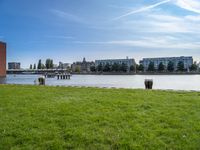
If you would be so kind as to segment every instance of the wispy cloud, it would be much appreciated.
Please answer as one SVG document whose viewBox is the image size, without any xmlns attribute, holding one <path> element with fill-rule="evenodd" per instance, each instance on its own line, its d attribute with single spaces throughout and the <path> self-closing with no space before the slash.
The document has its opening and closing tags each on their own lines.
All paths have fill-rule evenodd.
<svg viewBox="0 0 200 150">
<path fill-rule="evenodd" d="M 129 46 L 133 47 L 150 48 L 154 48 L 171 49 L 200 49 L 200 42 L 193 42 L 185 41 L 175 37 L 171 36 L 159 36 L 155 37 L 145 37 L 140 39 L 134 40 L 122 40 L 104 41 L 91 42 L 77 41 L 73 42 L 76 44 L 93 45 L 112 45 Z"/>
<path fill-rule="evenodd" d="M 48 38 L 61 39 L 73 39 L 75 38 L 71 36 L 57 35 L 48 35 L 44 37 Z"/>
<path fill-rule="evenodd" d="M 146 11 L 147 11 L 154 8 L 166 3 L 170 2 L 172 0 L 166 0 L 162 1 L 158 3 L 144 7 L 141 8 L 136 10 L 131 11 L 125 14 L 115 18 L 112 20 L 117 20 L 122 18 L 125 17 L 126 17 L 133 14 L 140 13 Z"/>
<path fill-rule="evenodd" d="M 196 13 L 200 13 L 200 1 L 198 0 L 176 0 L 175 3 L 176 5 L 182 8 Z"/>
<path fill-rule="evenodd" d="M 82 18 L 70 13 L 63 11 L 55 9 L 51 9 L 50 12 L 51 12 L 55 15 L 65 20 L 66 20 L 79 23 L 85 23 L 85 22 Z"/>
<path fill-rule="evenodd" d="M 193 15 L 181 16 L 169 14 L 165 12 L 162 11 L 164 10 L 160 10 L 154 12 L 141 14 L 140 16 L 141 20 L 135 19 L 128 19 L 121 21 L 120 20 L 117 24 L 113 22 L 112 26 L 110 26 L 110 30 L 114 30 L 118 31 L 120 30 L 124 32 L 127 31 L 127 32 L 135 34 L 140 35 L 143 33 L 150 33 L 159 34 L 163 33 L 168 34 L 183 34 L 187 33 L 196 35 L 200 33 L 200 14 L 199 16 Z"/>
<path fill-rule="evenodd" d="M 159 6 L 170 2 L 171 3 L 179 7 L 184 9 L 195 13 L 199 13 L 200 15 L 200 1 L 198 0 L 163 0 L 165 1 L 158 2 L 158 3 L 143 7 L 129 12 L 123 15 L 117 17 L 112 20 L 118 20 L 125 17 L 135 14 L 143 12 L 150 10 Z"/>
</svg>

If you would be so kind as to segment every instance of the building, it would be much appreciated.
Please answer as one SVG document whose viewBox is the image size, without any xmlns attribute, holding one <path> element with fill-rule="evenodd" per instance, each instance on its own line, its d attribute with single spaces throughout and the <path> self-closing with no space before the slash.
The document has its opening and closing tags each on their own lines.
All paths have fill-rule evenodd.
<svg viewBox="0 0 200 150">
<path fill-rule="evenodd" d="M 6 43 L 2 42 L 0 42 L 0 77 L 5 77 L 6 75 Z"/>
<path fill-rule="evenodd" d="M 59 63 L 58 69 L 69 69 L 70 67 L 70 63 L 66 63 L 60 62 Z"/>
<path fill-rule="evenodd" d="M 165 67 L 166 70 L 169 62 L 173 62 L 174 66 L 174 69 L 177 70 L 177 67 L 179 62 L 183 62 L 184 63 L 184 67 L 188 72 L 190 67 L 193 63 L 193 57 L 189 57 L 191 56 L 187 57 L 182 56 L 180 57 L 171 57 L 155 58 L 143 58 L 142 62 L 141 60 L 140 63 L 141 64 L 144 66 L 144 71 L 147 71 L 149 66 L 150 62 L 153 62 L 154 64 L 155 69 L 157 70 L 159 66 L 160 63 L 162 63 Z"/>
<path fill-rule="evenodd" d="M 84 73 L 91 72 L 90 68 L 92 67 L 90 66 L 95 66 L 95 63 L 93 61 L 89 62 L 88 63 L 84 57 L 82 62 L 74 62 L 71 66 L 73 72 L 83 72 Z"/>
<path fill-rule="evenodd" d="M 98 67 L 101 63 L 102 66 L 106 66 L 104 65 L 109 64 L 110 66 L 114 64 L 119 64 L 120 65 L 125 64 L 127 66 L 128 70 L 126 71 L 130 72 L 130 68 L 132 65 L 135 69 L 136 65 L 136 63 L 134 59 L 129 59 L 128 57 L 125 59 L 111 59 L 99 60 L 95 60 L 95 66 Z"/>
<path fill-rule="evenodd" d="M 200 71 L 200 61 L 197 65 L 197 70 Z"/>
<path fill-rule="evenodd" d="M 18 62 L 9 62 L 8 65 L 8 69 L 20 69 L 21 68 L 20 65 L 22 65 Z"/>
</svg>

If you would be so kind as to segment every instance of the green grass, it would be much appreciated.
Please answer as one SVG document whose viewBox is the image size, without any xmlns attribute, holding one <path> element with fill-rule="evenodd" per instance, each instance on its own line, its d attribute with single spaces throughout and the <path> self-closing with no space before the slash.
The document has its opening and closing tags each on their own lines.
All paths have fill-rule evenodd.
<svg viewBox="0 0 200 150">
<path fill-rule="evenodd" d="M 0 85 L 0 150 L 14 149 L 50 149 L 54 150 L 59 149 L 77 149 L 98 150 L 115 149 L 178 149 L 182 150 L 187 149 L 200 149 L 200 93 L 194 92 L 151 91 L 124 89 L 109 89 L 87 88 L 65 87 L 46 87 L 30 86 L 8 85 Z"/>
</svg>

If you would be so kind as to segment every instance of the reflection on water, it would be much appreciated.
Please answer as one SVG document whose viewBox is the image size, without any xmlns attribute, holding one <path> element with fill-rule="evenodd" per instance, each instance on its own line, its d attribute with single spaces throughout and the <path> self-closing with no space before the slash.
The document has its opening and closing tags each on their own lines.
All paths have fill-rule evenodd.
<svg viewBox="0 0 200 150">
<path fill-rule="evenodd" d="M 56 78 L 46 79 L 46 84 L 48 85 L 52 85 L 73 86 L 79 86 L 100 87 L 106 87 L 111 88 L 109 87 L 124 88 L 144 88 L 144 80 L 147 79 L 153 79 L 154 83 L 153 88 L 156 89 L 164 89 L 185 90 L 196 90 L 200 91 L 200 75 L 73 75 L 70 80 L 57 80 Z M 1 78 L 0 83 L 13 84 L 29 84 L 33 85 L 34 84 L 34 80 L 35 80 L 41 75 L 7 75 L 7 76 L 6 80 Z"/>
</svg>

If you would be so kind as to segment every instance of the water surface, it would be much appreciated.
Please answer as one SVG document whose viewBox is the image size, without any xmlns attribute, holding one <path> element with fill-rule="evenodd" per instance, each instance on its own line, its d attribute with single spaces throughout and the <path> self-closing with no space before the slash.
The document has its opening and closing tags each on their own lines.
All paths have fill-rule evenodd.
<svg viewBox="0 0 200 150">
<path fill-rule="evenodd" d="M 153 88 L 156 89 L 163 89 L 184 90 L 196 90 L 200 91 L 200 75 L 73 75 L 70 80 L 57 80 L 57 78 L 52 78 L 46 79 L 46 84 L 56 86 L 56 85 L 69 86 L 77 86 L 98 87 L 108 87 L 108 88 L 112 87 L 121 88 L 144 88 L 144 80 L 147 79 L 153 79 L 154 83 Z M 29 84 L 33 85 L 34 84 L 34 80 L 35 80 L 41 75 L 7 75 L 7 79 L 0 79 L 0 82 L 5 84 Z"/>
</svg>

